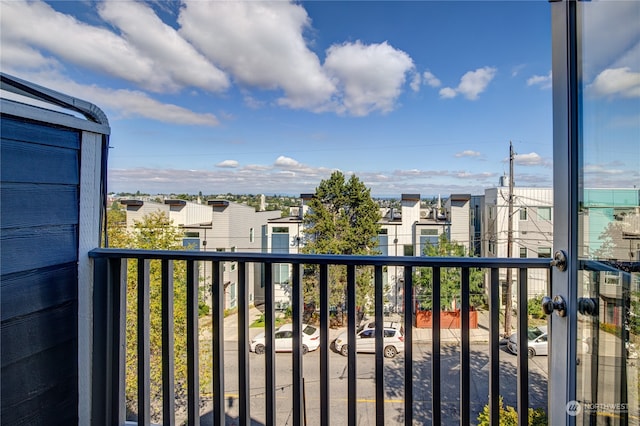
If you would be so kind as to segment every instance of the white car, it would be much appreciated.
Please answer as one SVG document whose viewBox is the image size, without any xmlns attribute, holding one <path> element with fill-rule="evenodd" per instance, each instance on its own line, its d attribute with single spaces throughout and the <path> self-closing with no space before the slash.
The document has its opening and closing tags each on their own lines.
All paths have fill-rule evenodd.
<svg viewBox="0 0 640 426">
<path fill-rule="evenodd" d="M 388 358 L 393 358 L 400 352 L 404 352 L 404 339 L 403 332 L 399 329 L 389 327 L 385 327 L 383 341 L 383 355 Z M 366 328 L 356 333 L 356 352 L 363 353 L 375 353 L 375 328 Z M 334 341 L 335 350 L 344 356 L 348 356 L 348 341 L 347 332 L 342 332 Z"/>
<path fill-rule="evenodd" d="M 548 355 L 548 341 L 547 326 L 539 326 L 537 327 L 529 327 L 527 332 L 528 336 L 528 354 L 529 358 L 538 355 Z M 517 354 L 517 335 L 515 333 L 510 336 L 507 345 L 508 350 L 514 354 Z"/>
<path fill-rule="evenodd" d="M 276 352 L 292 352 L 293 348 L 293 329 L 292 324 L 286 324 L 275 330 L 274 348 Z M 302 324 L 302 353 L 305 354 L 310 351 L 315 351 L 320 346 L 320 333 L 317 327 L 305 324 Z M 266 347 L 266 340 L 265 333 L 263 332 L 255 336 L 251 341 L 249 349 L 257 354 L 264 354 Z"/>
</svg>

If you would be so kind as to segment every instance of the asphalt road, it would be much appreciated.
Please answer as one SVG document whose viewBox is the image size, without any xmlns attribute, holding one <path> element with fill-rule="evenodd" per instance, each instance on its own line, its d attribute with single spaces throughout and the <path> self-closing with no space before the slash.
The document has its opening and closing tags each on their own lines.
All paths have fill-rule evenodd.
<svg viewBox="0 0 640 426">
<path fill-rule="evenodd" d="M 443 424 L 459 424 L 460 361 L 459 346 L 443 346 L 441 357 L 441 400 Z M 414 347 L 414 424 L 430 424 L 431 400 L 431 352 L 429 343 L 416 343 Z M 401 424 L 404 420 L 403 396 L 404 356 L 400 353 L 396 358 L 384 360 L 385 424 Z M 358 423 L 364 425 L 375 424 L 375 356 L 370 354 L 357 354 L 357 409 Z M 473 423 L 488 400 L 489 363 L 488 344 L 471 344 L 471 419 Z M 347 424 L 347 358 L 332 351 L 330 355 L 330 424 Z M 276 358 L 276 425 L 292 424 L 292 356 L 287 353 L 277 353 Z M 308 426 L 320 423 L 320 393 L 319 350 L 303 356 L 303 363 L 306 404 L 304 412 Z M 250 353 L 250 405 L 252 424 L 259 425 L 265 424 L 265 397 L 264 372 L 265 356 Z M 225 342 L 225 389 L 227 424 L 238 424 L 238 412 L 237 351 L 235 342 Z M 529 360 L 529 406 L 547 409 L 547 356 L 538 356 Z M 516 406 L 516 357 L 504 349 L 500 354 L 500 389 L 506 405 Z M 204 426 L 211 424 L 211 401 L 205 401 L 201 422 Z"/>
</svg>

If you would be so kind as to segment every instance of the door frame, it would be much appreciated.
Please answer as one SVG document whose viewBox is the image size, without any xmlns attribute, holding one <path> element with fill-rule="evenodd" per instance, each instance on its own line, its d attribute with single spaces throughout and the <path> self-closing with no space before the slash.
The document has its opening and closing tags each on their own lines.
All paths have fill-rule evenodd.
<svg viewBox="0 0 640 426">
<path fill-rule="evenodd" d="M 551 297 L 562 296 L 566 303 L 566 317 L 552 314 L 550 320 L 549 374 L 548 389 L 549 424 L 575 425 L 575 416 L 570 415 L 566 405 L 576 398 L 577 295 L 578 257 L 578 215 L 580 191 L 578 179 L 581 159 L 579 154 L 580 138 L 580 59 L 579 6 L 576 0 L 550 0 L 552 29 L 553 129 L 554 252 L 561 250 L 566 253 L 567 267 L 565 271 L 553 267 L 551 273 Z"/>
</svg>

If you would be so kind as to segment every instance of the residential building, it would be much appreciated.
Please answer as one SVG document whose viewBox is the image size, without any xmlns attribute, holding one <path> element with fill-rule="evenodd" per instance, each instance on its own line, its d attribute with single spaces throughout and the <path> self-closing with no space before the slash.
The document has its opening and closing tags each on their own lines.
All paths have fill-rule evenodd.
<svg viewBox="0 0 640 426">
<path fill-rule="evenodd" d="M 501 186 L 485 189 L 484 200 L 485 204 L 484 211 L 482 251 L 484 257 L 494 257 L 529 258 L 534 257 L 551 259 L 553 242 L 553 190 L 549 188 L 513 187 L 513 203 L 511 255 L 508 255 L 509 247 L 508 229 L 509 225 L 509 189 L 507 185 L 508 179 L 502 178 Z M 528 292 L 528 298 L 544 295 L 548 293 L 547 285 L 548 281 L 545 271 L 529 271 Z M 506 285 L 507 275 L 506 271 L 502 271 L 500 277 L 501 284 Z M 515 275 L 511 282 L 516 282 Z"/>
<path fill-rule="evenodd" d="M 209 200 L 204 204 L 167 198 L 163 203 L 148 201 L 124 199 L 119 202 L 126 207 L 127 227 L 132 227 L 135 222 L 140 222 L 145 215 L 158 211 L 165 212 L 174 225 L 184 229 L 183 245 L 193 250 L 224 252 L 260 252 L 264 250 L 264 230 L 269 219 L 280 216 L 281 211 L 257 211 L 252 207 L 224 200 Z M 229 262 L 223 265 L 223 281 L 225 292 L 225 310 L 237 307 L 238 282 L 237 271 L 237 262 Z M 262 303 L 264 281 L 263 272 L 260 266 L 252 264 L 249 276 L 249 301 L 258 304 Z M 205 300 L 210 304 L 211 268 L 205 261 L 199 265 L 202 285 L 205 289 Z"/>
</svg>

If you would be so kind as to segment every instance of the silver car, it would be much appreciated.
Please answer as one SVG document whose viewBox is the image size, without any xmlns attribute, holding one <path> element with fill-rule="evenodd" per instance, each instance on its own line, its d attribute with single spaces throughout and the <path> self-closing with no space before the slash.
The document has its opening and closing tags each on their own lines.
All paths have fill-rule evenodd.
<svg viewBox="0 0 640 426">
<path fill-rule="evenodd" d="M 293 348 L 293 331 L 292 324 L 286 324 L 275 330 L 274 337 L 274 348 L 275 352 L 292 352 Z M 310 351 L 314 351 L 319 348 L 320 343 L 319 339 L 320 335 L 318 328 L 306 324 L 302 324 L 302 353 L 305 354 Z M 250 350 L 257 354 L 264 354 L 266 347 L 266 337 L 264 331 L 255 336 L 250 343 Z"/>
<path fill-rule="evenodd" d="M 528 336 L 528 341 L 527 348 L 529 359 L 537 355 L 548 355 L 548 341 L 547 326 L 537 326 L 533 327 L 529 327 L 527 332 Z M 517 354 L 517 335 L 515 333 L 510 336 L 507 345 L 508 350 L 514 354 Z"/>
<path fill-rule="evenodd" d="M 384 356 L 388 358 L 393 358 L 400 352 L 404 351 L 404 338 L 402 330 L 385 326 L 383 341 L 384 342 L 383 349 Z M 356 352 L 363 353 L 375 353 L 375 328 L 366 328 L 356 333 Z M 335 350 L 344 356 L 348 356 L 348 342 L 347 333 L 344 332 L 335 339 L 334 344 Z"/>
</svg>

